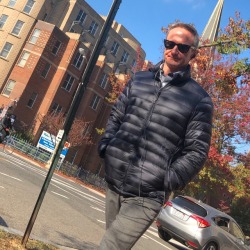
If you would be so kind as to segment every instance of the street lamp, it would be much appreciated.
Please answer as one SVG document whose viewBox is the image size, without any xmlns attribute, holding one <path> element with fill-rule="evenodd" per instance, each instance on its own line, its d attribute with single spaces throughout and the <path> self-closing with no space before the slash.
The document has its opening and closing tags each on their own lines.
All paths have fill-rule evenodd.
<svg viewBox="0 0 250 250">
<path fill-rule="evenodd" d="M 86 58 L 86 54 L 85 49 L 81 48 L 79 48 L 79 52 L 82 56 L 85 61 Z"/>
<path fill-rule="evenodd" d="M 124 62 L 118 62 L 120 63 L 116 64 L 115 73 L 115 75 L 119 75 L 120 73 L 120 67 L 125 65 L 125 74 L 127 69 L 128 68 L 126 63 Z"/>
<path fill-rule="evenodd" d="M 83 30 L 81 33 L 81 35 L 84 35 L 85 33 L 89 33 L 91 30 Z"/>
<path fill-rule="evenodd" d="M 73 21 L 70 27 L 69 32 L 75 32 L 75 30 L 73 30 L 73 27 L 78 24 L 82 27 L 82 22 L 80 21 Z M 84 34 L 89 32 L 92 30 L 89 29 L 87 30 L 83 30 L 81 31 L 81 35 L 85 35 Z"/>
<path fill-rule="evenodd" d="M 78 21 L 73 21 L 70 27 L 69 32 L 72 32 L 73 25 L 74 27 L 76 24 L 80 24 L 82 22 Z"/>
<path fill-rule="evenodd" d="M 108 55 L 113 53 L 114 52 L 108 49 L 105 49 L 104 54 L 103 52 L 104 58 L 104 62 L 109 63 L 113 63 L 109 60 L 109 56 Z"/>
</svg>

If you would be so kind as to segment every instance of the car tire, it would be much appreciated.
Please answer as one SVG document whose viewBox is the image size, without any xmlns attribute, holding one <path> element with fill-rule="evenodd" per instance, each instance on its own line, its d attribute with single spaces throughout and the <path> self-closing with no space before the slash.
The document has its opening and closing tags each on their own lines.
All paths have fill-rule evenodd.
<svg viewBox="0 0 250 250">
<path fill-rule="evenodd" d="M 211 242 L 207 244 L 203 249 L 204 250 L 218 250 L 218 249 L 217 245 L 213 242 Z"/>
<path fill-rule="evenodd" d="M 166 232 L 162 229 L 160 228 L 158 228 L 158 233 L 159 237 L 165 241 L 167 241 L 168 242 L 172 237 Z"/>
</svg>

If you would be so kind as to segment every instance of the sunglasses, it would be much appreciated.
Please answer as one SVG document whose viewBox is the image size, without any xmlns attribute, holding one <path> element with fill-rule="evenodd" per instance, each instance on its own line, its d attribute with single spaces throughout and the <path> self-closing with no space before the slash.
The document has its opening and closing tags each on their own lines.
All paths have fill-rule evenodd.
<svg viewBox="0 0 250 250">
<path fill-rule="evenodd" d="M 166 39 L 164 39 L 164 45 L 166 49 L 173 49 L 176 45 L 178 49 L 181 53 L 186 53 L 191 49 L 189 48 L 196 49 L 194 46 L 183 44 L 178 44 L 172 41 L 170 41 Z"/>
</svg>

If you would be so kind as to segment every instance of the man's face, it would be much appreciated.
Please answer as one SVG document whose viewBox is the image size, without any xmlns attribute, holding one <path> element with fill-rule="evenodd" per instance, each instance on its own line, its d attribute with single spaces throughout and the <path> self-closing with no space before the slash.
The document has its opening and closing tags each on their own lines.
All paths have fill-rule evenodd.
<svg viewBox="0 0 250 250">
<path fill-rule="evenodd" d="M 195 54 L 195 49 L 191 48 L 185 53 L 180 51 L 181 49 L 179 50 L 177 45 L 173 44 L 183 44 L 193 46 L 194 42 L 194 37 L 192 33 L 185 29 L 180 27 L 173 28 L 175 29 L 170 30 L 167 36 L 166 40 L 170 41 L 170 45 L 172 41 L 173 42 L 171 48 L 173 45 L 175 46 L 171 49 L 169 48 L 165 48 L 164 55 L 165 63 L 168 69 L 167 68 L 168 73 L 183 70 L 188 64 Z"/>
</svg>

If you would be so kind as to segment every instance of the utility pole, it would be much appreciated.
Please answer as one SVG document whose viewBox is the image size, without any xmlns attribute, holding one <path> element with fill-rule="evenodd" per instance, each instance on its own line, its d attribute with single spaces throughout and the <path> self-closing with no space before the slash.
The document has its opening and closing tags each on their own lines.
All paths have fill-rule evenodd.
<svg viewBox="0 0 250 250">
<path fill-rule="evenodd" d="M 22 240 L 22 246 L 23 244 L 25 247 L 31 232 L 37 216 L 50 182 L 57 164 L 60 157 L 60 153 L 62 150 L 65 143 L 73 122 L 77 111 L 84 93 L 89 82 L 90 77 L 94 68 L 101 50 L 103 46 L 104 42 L 111 27 L 115 16 L 118 10 L 122 0 L 114 0 L 105 22 L 91 54 L 89 60 L 85 69 L 81 77 L 81 81 L 78 86 L 77 90 L 75 94 L 67 116 L 64 125 L 64 131 L 62 135 L 62 138 L 57 147 L 50 166 L 48 173 L 44 182 L 35 206 L 34 208 Z"/>
</svg>

